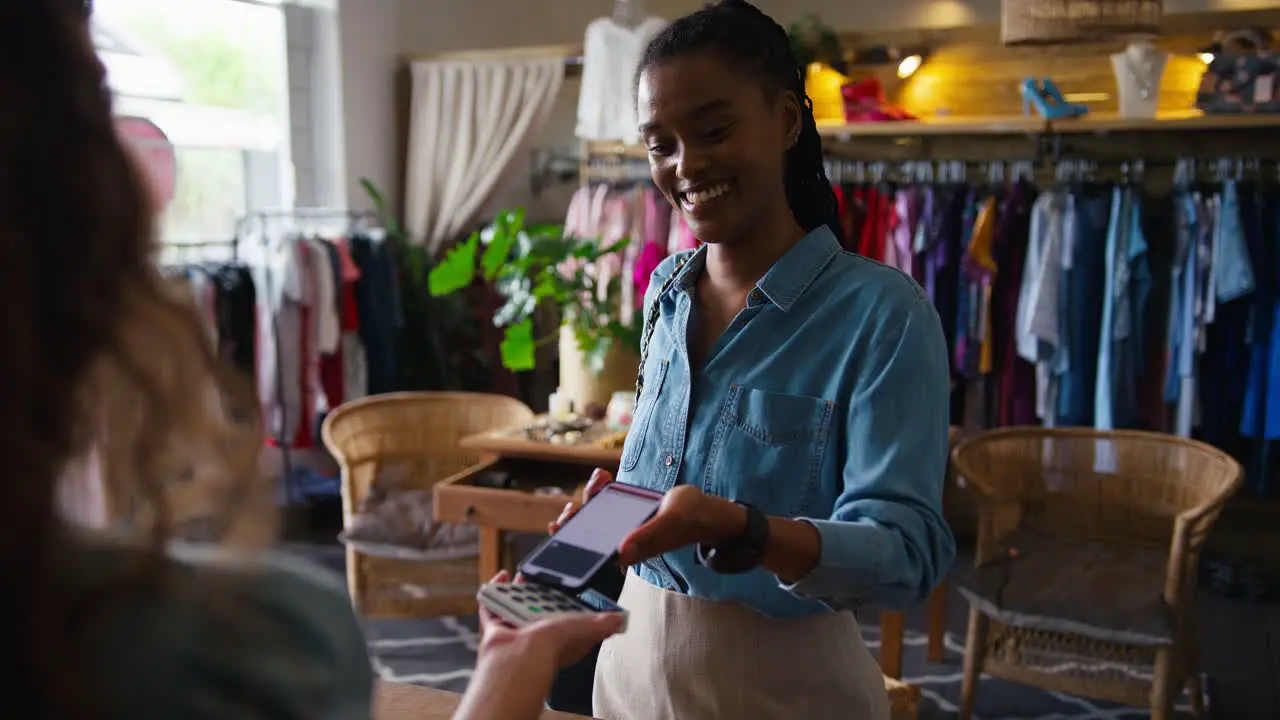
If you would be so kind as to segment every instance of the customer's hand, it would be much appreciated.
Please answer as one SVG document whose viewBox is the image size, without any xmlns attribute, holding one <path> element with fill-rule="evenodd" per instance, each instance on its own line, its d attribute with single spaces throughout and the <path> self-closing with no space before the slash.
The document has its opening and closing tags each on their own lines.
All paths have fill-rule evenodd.
<svg viewBox="0 0 1280 720">
<path fill-rule="evenodd" d="M 608 484 L 614 481 L 613 474 L 597 467 L 593 472 L 584 490 L 583 502 L 588 501 Z M 581 505 L 575 502 L 569 502 L 565 506 L 560 515 L 556 520 L 548 524 L 548 534 L 555 534 L 565 522 L 575 514 Z"/>
<path fill-rule="evenodd" d="M 619 552 L 619 564 L 625 566 L 634 565 L 648 559 L 698 543 L 716 544 L 740 534 L 745 530 L 747 518 L 745 509 L 725 499 L 705 494 L 695 486 L 680 485 L 667 492 L 657 512 L 651 519 L 631 533 L 622 543 Z"/>
<path fill-rule="evenodd" d="M 478 654 L 481 660 L 491 660 L 498 656 L 504 656 L 514 665 L 567 667 L 582 659 L 594 646 L 621 630 L 624 618 L 618 613 L 582 613 L 551 618 L 520 628 L 511 627 L 482 606 L 480 612 L 482 639 Z M 508 574 L 504 571 L 492 578 L 491 583 L 504 583 L 509 581 Z"/>
</svg>

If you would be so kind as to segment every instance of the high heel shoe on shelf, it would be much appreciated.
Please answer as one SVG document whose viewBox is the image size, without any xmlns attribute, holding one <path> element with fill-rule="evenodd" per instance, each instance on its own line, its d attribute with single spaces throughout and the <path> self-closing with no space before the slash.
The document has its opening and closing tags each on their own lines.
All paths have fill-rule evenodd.
<svg viewBox="0 0 1280 720">
<path fill-rule="evenodd" d="M 1058 106 L 1070 108 L 1072 117 L 1081 117 L 1089 113 L 1088 107 L 1082 104 L 1069 103 L 1054 81 L 1047 77 L 1042 79 L 1041 86 L 1043 94 L 1053 101 Z"/>
<path fill-rule="evenodd" d="M 1087 114 L 1088 110 L 1085 106 L 1067 102 L 1051 79 L 1046 78 L 1041 82 L 1029 77 L 1020 86 L 1023 102 L 1024 115 L 1029 117 L 1032 106 L 1046 120 L 1056 120 L 1080 117 Z"/>
</svg>

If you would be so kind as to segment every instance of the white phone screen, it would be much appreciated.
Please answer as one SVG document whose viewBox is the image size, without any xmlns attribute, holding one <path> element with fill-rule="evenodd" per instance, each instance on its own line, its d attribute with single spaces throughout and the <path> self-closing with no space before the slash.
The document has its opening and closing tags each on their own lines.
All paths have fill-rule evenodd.
<svg viewBox="0 0 1280 720">
<path fill-rule="evenodd" d="M 586 583 L 614 554 L 627 536 L 651 517 L 661 503 L 662 495 L 655 492 L 619 483 L 610 483 L 562 526 L 560 530 L 523 561 L 521 571 L 527 575 L 552 575 L 565 587 L 576 588 Z"/>
</svg>

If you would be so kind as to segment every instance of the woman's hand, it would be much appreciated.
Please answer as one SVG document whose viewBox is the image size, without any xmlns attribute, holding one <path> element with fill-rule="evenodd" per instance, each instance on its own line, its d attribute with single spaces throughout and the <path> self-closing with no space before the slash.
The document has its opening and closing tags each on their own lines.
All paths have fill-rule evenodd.
<svg viewBox="0 0 1280 720">
<path fill-rule="evenodd" d="M 680 485 L 667 493 L 654 517 L 630 534 L 623 542 L 619 550 L 619 564 L 627 566 L 691 545 L 702 543 L 716 544 L 737 535 L 745 530 L 747 518 L 745 509 L 729 501 L 706 494 L 694 486 Z"/>
<path fill-rule="evenodd" d="M 619 564 L 625 567 L 697 543 L 716 543 L 735 536 L 743 531 L 746 525 L 746 511 L 735 503 L 706 494 L 694 486 L 681 485 L 666 493 L 656 515 L 626 538 L 619 549 Z M 584 502 L 588 501 L 615 479 L 607 470 L 595 469 L 584 491 Z M 581 507 L 578 503 L 570 502 L 564 508 L 559 517 L 548 526 L 549 535 L 556 533 Z"/>
<path fill-rule="evenodd" d="M 614 481 L 613 474 L 597 467 L 593 472 L 584 490 L 583 502 L 588 501 L 598 493 L 608 484 Z M 555 534 L 565 522 L 577 512 L 581 505 L 574 502 L 569 502 L 565 506 L 560 515 L 556 520 L 548 524 L 548 534 Z"/>
<path fill-rule="evenodd" d="M 480 610 L 482 637 L 479 654 L 481 660 L 505 656 L 515 665 L 566 667 L 582 659 L 593 647 L 620 630 L 623 623 L 622 616 L 616 613 L 581 613 L 552 618 L 519 628 L 511 627 L 482 606 Z M 491 583 L 504 583 L 509 581 L 508 574 L 504 571 L 492 578 Z"/>
</svg>

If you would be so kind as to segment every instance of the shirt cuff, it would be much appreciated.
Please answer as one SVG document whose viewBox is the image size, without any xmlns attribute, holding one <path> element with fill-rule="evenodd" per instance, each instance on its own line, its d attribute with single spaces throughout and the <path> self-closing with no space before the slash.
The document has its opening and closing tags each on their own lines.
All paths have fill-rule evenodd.
<svg viewBox="0 0 1280 720">
<path fill-rule="evenodd" d="M 821 539 L 820 561 L 808 574 L 791 584 L 780 582 L 782 588 L 801 598 L 814 599 L 846 605 L 862 604 L 868 601 L 869 591 L 878 585 L 881 574 L 884 541 L 882 528 L 868 522 L 852 522 L 797 518 L 815 527 Z"/>
</svg>

